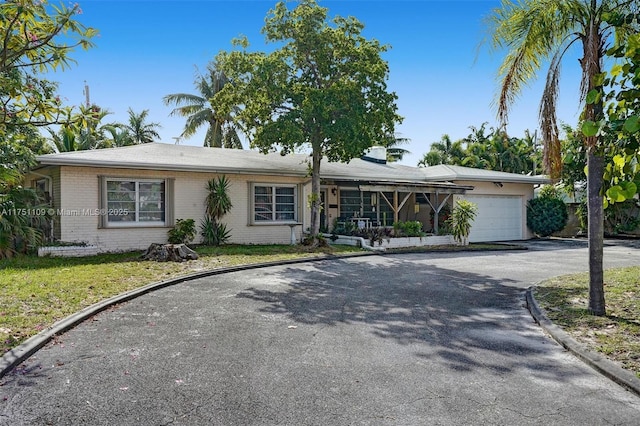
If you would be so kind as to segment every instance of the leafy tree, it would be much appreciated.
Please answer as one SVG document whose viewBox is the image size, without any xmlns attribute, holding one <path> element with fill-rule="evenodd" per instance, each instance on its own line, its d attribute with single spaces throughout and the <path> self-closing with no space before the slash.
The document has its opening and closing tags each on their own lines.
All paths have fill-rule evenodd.
<svg viewBox="0 0 640 426">
<path fill-rule="evenodd" d="M 74 61 L 68 56 L 76 47 L 89 48 L 93 46 L 91 39 L 96 33 L 95 29 L 84 27 L 74 17 L 82 11 L 77 4 L 69 8 L 62 3 L 58 6 L 49 6 L 47 1 L 17 0 L 7 0 L 0 5 L 0 105 L 0 135 L 23 126 L 45 126 L 60 122 L 64 117 L 68 109 L 62 107 L 60 99 L 56 95 L 57 84 L 39 77 L 39 73 L 59 69 L 64 70 Z"/>
<path fill-rule="evenodd" d="M 618 60 L 610 72 L 601 74 L 604 90 L 593 90 L 587 97 L 588 104 L 602 97 L 606 102 L 606 118 L 599 123 L 584 123 L 589 127 L 601 129 L 601 132 L 609 136 L 610 143 L 606 148 L 607 162 L 604 175 L 605 191 L 605 207 L 633 199 L 640 190 L 640 77 L 640 33 L 629 36 L 627 43 L 610 49 L 606 54 Z M 632 23 L 639 24 L 639 15 L 627 16 L 615 13 L 608 18 L 614 26 L 628 25 Z"/>
<path fill-rule="evenodd" d="M 583 99 L 601 84 L 597 76 L 601 74 L 602 61 L 612 28 L 605 20 L 610 13 L 633 13 L 637 2 L 626 0 L 569 0 L 565 1 L 525 0 L 519 1 L 503 0 L 500 8 L 495 9 L 489 19 L 492 46 L 496 49 L 506 49 L 506 56 L 498 71 L 500 79 L 500 88 L 497 98 L 498 116 L 502 125 L 506 126 L 510 107 L 523 87 L 533 79 L 545 61 L 550 61 L 540 107 L 540 122 L 544 145 L 544 163 L 553 178 L 560 177 L 561 162 L 559 133 L 556 116 L 556 105 L 561 64 L 566 53 L 572 45 L 579 44 L 582 48 L 581 68 L 582 72 L 581 87 Z M 603 199 L 601 193 L 604 163 L 602 149 L 602 140 L 597 133 L 583 128 L 584 138 L 588 158 L 589 262 L 590 281 L 589 310 L 596 315 L 606 315 L 603 280 Z M 601 99 L 585 105 L 583 115 L 585 122 L 596 122 L 602 118 L 603 104 Z M 623 41 L 633 30 L 632 26 L 623 25 L 614 29 L 616 42 Z"/>
<path fill-rule="evenodd" d="M 561 141 L 562 161 L 563 165 L 561 177 L 561 183 L 564 190 L 575 198 L 576 194 L 575 190 L 577 186 L 583 185 L 586 181 L 587 176 L 585 172 L 586 166 L 586 150 L 583 141 L 583 136 L 581 131 L 573 128 L 566 124 L 561 125 L 565 137 Z"/>
<path fill-rule="evenodd" d="M 188 118 L 181 136 L 188 139 L 204 126 L 208 126 L 203 146 L 242 149 L 242 144 L 231 117 L 231 111 L 226 114 L 221 114 L 212 107 L 211 100 L 228 82 L 227 77 L 216 67 L 215 63 L 210 63 L 207 68 L 207 75 L 196 75 L 195 85 L 200 95 L 182 93 L 166 95 L 163 99 L 165 105 L 176 105 L 170 114 Z"/>
<path fill-rule="evenodd" d="M 395 123 L 402 119 L 396 113 L 396 94 L 387 92 L 388 64 L 380 56 L 388 49 L 375 40 L 368 40 L 361 35 L 364 25 L 354 18 L 335 17 L 327 22 L 327 9 L 319 6 L 315 0 L 302 0 L 291 11 L 285 2 L 279 2 L 269 13 L 262 31 L 268 41 L 278 46 L 270 53 L 248 51 L 248 40 L 244 38 L 234 42 L 241 49 L 219 54 L 216 61 L 231 83 L 224 86 L 211 101 L 213 105 L 220 113 L 229 114 L 237 107 L 236 119 L 246 130 L 252 145 L 265 153 L 277 148 L 285 155 L 304 145 L 312 148 L 310 161 L 312 193 L 308 201 L 311 208 L 311 234 L 318 235 L 320 222 L 320 164 L 323 156 L 332 161 L 348 161 L 363 154 L 365 150 L 394 132 Z"/>
<path fill-rule="evenodd" d="M 128 112 L 129 118 L 128 123 L 122 126 L 129 134 L 134 144 L 140 144 L 153 142 L 161 137 L 156 130 L 162 126 L 158 123 L 149 123 L 146 121 L 148 116 L 149 110 L 144 110 L 140 113 L 136 113 L 129 107 Z"/>
</svg>

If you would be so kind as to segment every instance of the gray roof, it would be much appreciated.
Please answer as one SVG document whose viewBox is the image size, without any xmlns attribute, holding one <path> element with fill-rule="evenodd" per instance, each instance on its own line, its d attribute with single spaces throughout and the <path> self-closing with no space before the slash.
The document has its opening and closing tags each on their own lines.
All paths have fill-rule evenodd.
<svg viewBox="0 0 640 426">
<path fill-rule="evenodd" d="M 292 154 L 284 156 L 277 153 L 264 154 L 251 150 L 239 150 L 156 143 L 149 143 L 125 147 L 69 152 L 43 155 L 36 158 L 41 165 L 62 165 L 134 169 L 209 172 L 214 173 L 270 174 L 288 176 L 308 176 L 308 154 Z M 387 182 L 438 182 L 461 180 L 543 183 L 540 178 L 454 166 L 434 166 L 425 168 L 411 167 L 392 163 L 382 164 L 355 158 L 348 163 L 332 163 L 324 159 L 321 168 L 321 177 L 325 179 L 348 180 L 361 180 Z"/>
<path fill-rule="evenodd" d="M 432 181 L 481 181 L 498 182 L 521 183 L 544 184 L 551 182 L 546 176 L 533 176 L 481 169 L 464 167 L 455 165 L 435 165 L 420 169 L 427 180 Z"/>
</svg>

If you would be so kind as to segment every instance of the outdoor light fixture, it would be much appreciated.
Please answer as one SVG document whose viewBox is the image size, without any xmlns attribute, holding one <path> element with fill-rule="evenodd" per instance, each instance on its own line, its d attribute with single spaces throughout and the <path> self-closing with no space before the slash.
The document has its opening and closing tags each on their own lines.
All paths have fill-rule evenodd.
<svg viewBox="0 0 640 426">
<path fill-rule="evenodd" d="M 493 182 L 495 186 L 496 184 L 496 186 L 501 188 L 503 187 L 503 183 L 501 182 Z"/>
<path fill-rule="evenodd" d="M 336 187 L 332 187 L 331 192 L 333 195 L 336 195 L 337 191 L 337 188 Z"/>
</svg>

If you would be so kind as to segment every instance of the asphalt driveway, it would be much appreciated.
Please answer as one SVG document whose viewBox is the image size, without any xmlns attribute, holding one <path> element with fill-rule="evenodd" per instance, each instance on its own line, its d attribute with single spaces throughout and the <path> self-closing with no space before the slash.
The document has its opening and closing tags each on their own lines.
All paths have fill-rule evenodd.
<svg viewBox="0 0 640 426">
<path fill-rule="evenodd" d="M 392 425 L 522 424 L 636 425 L 640 416 L 640 399 L 584 365 L 542 333 L 523 306 L 523 288 L 547 277 L 586 269 L 585 242 L 542 242 L 531 242 L 527 251 L 386 255 L 322 261 L 250 270 L 195 280 L 157 291 L 103 312 L 61 336 L 0 381 L 0 425 Z M 640 264 L 640 248 L 634 243 L 611 242 L 604 253 L 607 267 Z"/>
</svg>

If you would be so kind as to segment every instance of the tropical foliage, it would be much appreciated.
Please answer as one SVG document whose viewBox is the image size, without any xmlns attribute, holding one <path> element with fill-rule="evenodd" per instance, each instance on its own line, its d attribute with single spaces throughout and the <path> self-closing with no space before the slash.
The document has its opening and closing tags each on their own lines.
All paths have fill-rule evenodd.
<svg viewBox="0 0 640 426">
<path fill-rule="evenodd" d="M 180 138 L 190 138 L 202 127 L 206 126 L 207 130 L 204 141 L 204 146 L 243 149 L 237 128 L 232 119 L 233 108 L 225 114 L 221 114 L 212 107 L 211 100 L 228 82 L 227 76 L 217 68 L 215 63 L 209 63 L 206 75 L 196 75 L 195 86 L 199 94 L 180 93 L 167 95 L 163 99 L 165 104 L 175 106 L 171 113 L 172 116 L 178 116 L 187 118 L 185 126 Z"/>
<path fill-rule="evenodd" d="M 162 127 L 157 123 L 148 123 L 147 119 L 149 111 L 144 109 L 141 113 L 136 113 L 130 107 L 128 111 L 129 119 L 127 123 L 102 123 L 103 119 L 112 112 L 95 105 L 88 106 L 80 106 L 78 113 L 71 114 L 64 124 L 55 132 L 49 128 L 50 138 L 50 144 L 56 152 L 65 152 L 125 146 L 154 142 L 159 136 L 156 129 Z"/>
<path fill-rule="evenodd" d="M 556 232 L 561 231 L 565 226 L 567 222 L 568 216 L 567 208 L 564 202 L 559 197 L 557 192 L 553 190 L 553 186 L 549 186 L 552 190 L 542 190 L 538 197 L 528 201 L 527 206 L 527 225 L 532 232 L 537 235 L 543 237 L 549 236 Z"/>
<path fill-rule="evenodd" d="M 451 215 L 447 221 L 450 230 L 456 241 L 460 242 L 463 245 L 469 245 L 469 240 L 468 240 L 471 229 L 472 223 L 474 221 L 477 214 L 477 206 L 475 203 L 462 199 L 458 199 L 455 204 Z"/>
<path fill-rule="evenodd" d="M 7 131 L 14 131 L 25 126 L 45 126 L 62 121 L 69 109 L 62 106 L 60 98 L 56 94 L 57 84 L 40 77 L 44 72 L 67 69 L 74 61 L 69 55 L 77 47 L 88 49 L 93 46 L 91 39 L 97 34 L 94 29 L 85 27 L 74 18 L 80 11 L 78 4 L 68 7 L 62 3 L 56 7 L 49 5 L 47 1 L 7 0 L 0 5 L 0 88 L 0 135 L 4 135 Z"/>
<path fill-rule="evenodd" d="M 190 242 L 195 238 L 196 234 L 195 222 L 194 219 L 177 219 L 174 227 L 168 231 L 168 242 L 172 244 L 186 244 Z"/>
<path fill-rule="evenodd" d="M 448 135 L 443 135 L 440 141 L 432 143 L 430 149 L 419 162 L 418 166 L 428 166 L 442 164 L 458 165 L 462 166 L 522 174 L 540 174 L 541 168 L 540 154 L 537 148 L 535 135 L 533 136 L 527 131 L 523 138 L 510 137 L 503 131 L 497 130 L 491 127 L 487 128 L 488 123 L 484 123 L 479 127 L 470 126 L 471 132 L 467 137 L 453 142 Z"/>
<path fill-rule="evenodd" d="M 380 144 L 386 148 L 387 157 L 386 159 L 389 163 L 401 161 L 405 155 L 411 154 L 409 153 L 411 152 L 401 147 L 401 146 L 409 143 L 411 139 L 407 138 L 401 137 L 397 135 L 391 135 L 384 139 L 384 141 Z"/>
<path fill-rule="evenodd" d="M 119 126 L 123 129 L 124 133 L 129 135 L 131 139 L 131 144 L 140 144 L 153 142 L 161 137 L 156 130 L 162 126 L 158 123 L 148 123 L 147 121 L 149 110 L 146 109 L 139 113 L 135 113 L 130 107 L 128 113 L 129 118 L 128 123 Z"/>
<path fill-rule="evenodd" d="M 301 0 L 290 10 L 285 2 L 279 2 L 269 13 L 262 31 L 267 41 L 277 47 L 269 53 L 248 51 L 248 39 L 244 38 L 235 41 L 236 50 L 220 53 L 215 61 L 232 83 L 224 86 L 211 101 L 214 107 L 223 117 L 234 112 L 234 117 L 246 131 L 252 145 L 265 153 L 278 149 L 285 155 L 303 146 L 310 146 L 311 193 L 308 201 L 311 207 L 310 233 L 316 236 L 320 227 L 320 163 L 323 156 L 332 161 L 348 161 L 363 154 L 367 148 L 379 143 L 394 132 L 395 123 L 402 119 L 396 114 L 396 94 L 387 92 L 388 64 L 380 56 L 388 48 L 375 40 L 368 40 L 362 34 L 363 24 L 353 17 L 327 19 L 327 9 L 319 6 L 315 0 Z"/>
<path fill-rule="evenodd" d="M 231 235 L 225 224 L 220 221 L 230 211 L 233 206 L 229 194 L 230 182 L 226 176 L 222 175 L 208 181 L 207 186 L 208 193 L 205 201 L 206 211 L 206 215 L 201 224 L 201 233 L 205 244 L 217 246 L 226 243 Z"/>
<path fill-rule="evenodd" d="M 581 67 L 581 89 L 582 99 L 593 98 L 584 105 L 583 120 L 587 123 L 595 123 L 603 119 L 603 99 L 590 94 L 601 86 L 602 61 L 608 44 L 613 41 L 617 45 L 624 43 L 628 36 L 638 29 L 623 20 L 621 26 L 613 27 L 606 20 L 613 14 L 625 16 L 636 12 L 637 5 L 635 1 L 621 0 L 571 0 L 565 1 L 525 0 L 521 1 L 503 0 L 500 8 L 496 8 L 489 18 L 490 37 L 492 48 L 507 52 L 498 72 L 500 82 L 496 103 L 501 124 L 506 126 L 510 109 L 523 87 L 533 80 L 543 64 L 550 63 L 540 106 L 540 123 L 544 148 L 544 164 L 553 178 L 560 178 L 561 158 L 559 132 L 556 116 L 556 109 L 561 66 L 566 54 L 572 46 L 577 45 L 582 48 Z M 603 140 L 600 134 L 592 131 L 592 126 L 583 127 L 584 143 L 587 153 L 588 170 L 589 252 L 590 289 L 589 310 L 596 315 L 606 314 L 603 281 L 603 198 L 601 192 L 604 171 Z"/>
</svg>

